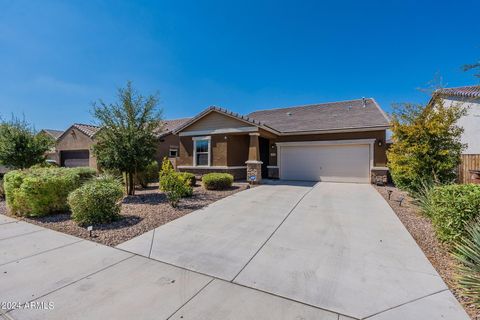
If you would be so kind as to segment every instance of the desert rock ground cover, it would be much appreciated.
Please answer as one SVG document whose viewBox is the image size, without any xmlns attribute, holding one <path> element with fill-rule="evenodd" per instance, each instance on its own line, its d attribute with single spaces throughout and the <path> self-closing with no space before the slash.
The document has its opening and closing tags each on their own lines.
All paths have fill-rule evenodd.
<svg viewBox="0 0 480 320">
<path fill-rule="evenodd" d="M 138 190 L 134 196 L 128 196 L 124 198 L 120 215 L 122 218 L 111 223 L 94 226 L 91 238 L 86 228 L 78 226 L 71 218 L 70 212 L 61 213 L 38 218 L 30 218 L 14 217 L 34 224 L 111 246 L 114 246 L 178 218 L 208 205 L 220 199 L 246 189 L 247 183 L 235 183 L 232 187 L 226 190 L 218 191 L 209 191 L 200 186 L 194 186 L 193 197 L 182 198 L 177 208 L 172 208 L 168 203 L 166 199 L 165 194 L 158 190 L 158 185 L 154 184 L 142 190 Z M 0 201 L 0 214 L 8 214 L 6 208 L 5 201 Z"/>
</svg>

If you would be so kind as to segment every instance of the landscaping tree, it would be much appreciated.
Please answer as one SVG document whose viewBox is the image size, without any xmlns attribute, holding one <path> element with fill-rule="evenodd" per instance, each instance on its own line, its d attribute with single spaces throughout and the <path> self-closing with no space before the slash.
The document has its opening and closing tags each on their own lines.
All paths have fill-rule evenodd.
<svg viewBox="0 0 480 320">
<path fill-rule="evenodd" d="M 389 166 L 394 182 L 401 188 L 411 191 L 416 191 L 426 182 L 448 183 L 454 180 L 456 175 L 456 170 L 461 160 L 460 155 L 465 146 L 460 141 L 463 129 L 457 125 L 457 121 L 467 111 L 459 105 L 445 106 L 442 99 L 435 95 L 427 106 L 408 104 L 404 104 L 396 107 L 393 114 L 391 124 L 393 144 L 388 151 Z"/>
<path fill-rule="evenodd" d="M 122 171 L 126 177 L 126 194 L 134 195 L 134 177 L 136 173 L 142 170 L 153 161 L 156 148 L 156 140 L 155 133 L 158 128 L 161 118 L 161 111 L 157 108 L 158 100 L 157 95 L 142 96 L 133 89 L 131 82 L 127 82 L 126 87 L 118 90 L 118 102 L 111 104 L 107 104 L 102 101 L 93 104 L 93 113 L 100 123 L 101 128 L 96 137 L 97 142 L 93 149 L 98 163 L 102 168 Z"/>
<path fill-rule="evenodd" d="M 37 134 L 33 127 L 24 120 L 20 120 L 14 117 L 9 121 L 3 121 L 0 125 L 0 164 L 17 169 L 24 169 L 36 164 L 43 163 L 45 160 L 45 154 L 54 144 L 53 139 L 44 134 Z"/>
</svg>

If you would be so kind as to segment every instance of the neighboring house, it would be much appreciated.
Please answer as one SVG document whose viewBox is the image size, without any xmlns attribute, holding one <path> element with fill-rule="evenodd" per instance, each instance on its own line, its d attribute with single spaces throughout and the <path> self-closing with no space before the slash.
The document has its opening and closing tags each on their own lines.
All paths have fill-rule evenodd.
<svg viewBox="0 0 480 320">
<path fill-rule="evenodd" d="M 177 170 L 195 173 L 199 175 L 209 172 L 229 172 L 237 179 L 245 179 L 258 182 L 263 178 L 278 178 L 288 180 L 355 182 L 367 183 L 375 181 L 377 177 L 385 181 L 387 177 L 386 158 L 386 131 L 389 127 L 389 119 L 373 98 L 257 111 L 244 116 L 218 107 L 210 107 L 182 125 L 173 132 L 180 136 L 179 156 L 177 160 Z"/>
<path fill-rule="evenodd" d="M 62 135 L 64 131 L 51 129 L 42 129 L 39 133 L 39 134 L 43 134 L 48 136 L 50 137 L 56 142 L 58 138 Z M 53 162 L 58 163 L 57 154 L 55 144 L 46 154 L 46 159 L 50 161 L 55 161 Z"/>
<path fill-rule="evenodd" d="M 97 126 L 77 123 L 71 126 L 66 130 L 62 134 L 57 140 L 56 145 L 56 159 L 58 164 L 63 167 L 88 167 L 97 168 L 96 160 L 93 154 L 92 149 L 95 139 L 95 134 L 101 129 Z"/>
<path fill-rule="evenodd" d="M 60 166 L 71 167 L 87 166 L 97 168 L 97 163 L 93 153 L 92 148 L 95 142 L 95 137 L 101 127 L 85 124 L 75 124 L 66 130 L 57 138 L 56 145 L 55 160 Z M 161 128 L 157 133 L 158 142 L 155 158 L 160 164 L 164 157 L 168 157 L 173 159 L 178 155 L 179 141 L 179 137 L 172 134 L 172 131 L 190 119 L 185 119 L 163 120 Z"/>
<path fill-rule="evenodd" d="M 168 157 L 173 161 L 178 157 L 179 151 L 179 137 L 173 133 L 174 130 L 182 125 L 192 118 L 184 118 L 182 119 L 164 120 L 160 130 L 157 133 L 158 138 L 159 142 L 156 153 L 155 158 L 160 164 L 164 157 Z"/>
<path fill-rule="evenodd" d="M 468 145 L 467 146 L 462 155 L 462 163 L 459 169 L 459 182 L 464 183 L 472 183 L 470 170 L 480 170 L 480 85 L 475 86 L 470 86 L 440 89 L 435 91 L 434 96 L 438 95 L 446 106 L 457 105 L 461 105 L 467 109 L 467 114 L 458 121 L 458 125 L 464 128 L 464 132 L 462 138 L 462 142 Z"/>
</svg>

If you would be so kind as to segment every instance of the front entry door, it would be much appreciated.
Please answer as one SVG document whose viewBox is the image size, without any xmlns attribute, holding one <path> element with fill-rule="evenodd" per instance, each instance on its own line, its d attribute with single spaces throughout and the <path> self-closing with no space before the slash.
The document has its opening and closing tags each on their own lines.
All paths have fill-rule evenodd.
<svg viewBox="0 0 480 320">
<path fill-rule="evenodd" d="M 259 145 L 260 161 L 262 161 L 262 178 L 268 178 L 268 173 L 269 157 L 269 140 L 265 138 L 259 137 Z"/>
</svg>

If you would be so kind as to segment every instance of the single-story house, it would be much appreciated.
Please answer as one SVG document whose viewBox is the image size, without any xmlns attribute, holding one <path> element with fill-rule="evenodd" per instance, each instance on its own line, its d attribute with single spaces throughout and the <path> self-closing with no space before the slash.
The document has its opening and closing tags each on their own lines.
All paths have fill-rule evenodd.
<svg viewBox="0 0 480 320">
<path fill-rule="evenodd" d="M 87 166 L 98 169 L 96 160 L 91 149 L 95 143 L 95 139 L 96 135 L 101 128 L 95 125 L 75 123 L 71 126 L 60 134 L 56 139 L 55 152 L 49 157 L 57 162 L 60 166 L 71 167 Z M 185 119 L 163 120 L 157 134 L 159 141 L 155 158 L 160 164 L 164 157 L 175 159 L 178 154 L 179 144 L 179 137 L 172 134 L 173 130 L 190 119 Z M 53 130 L 42 130 L 48 132 Z"/>
<path fill-rule="evenodd" d="M 458 125 L 464 128 L 461 141 L 467 146 L 462 155 L 462 163 L 459 168 L 458 177 L 460 183 L 472 183 L 472 175 L 470 170 L 480 170 L 480 85 L 468 86 L 440 89 L 435 91 L 431 101 L 438 97 L 442 100 L 445 106 L 459 105 L 467 109 L 467 113 L 458 121 Z"/>
<path fill-rule="evenodd" d="M 247 115 L 242 115 L 217 107 L 210 107 L 176 128 L 173 132 L 180 137 L 179 153 L 176 163 L 177 170 L 190 172 L 200 175 L 210 172 L 229 172 L 236 178 L 257 182 L 264 178 L 278 178 L 288 180 L 332 181 L 369 183 L 380 179 L 386 182 L 388 169 L 386 167 L 386 131 L 389 127 L 389 118 L 373 98 L 363 99 L 256 111 Z"/>
<path fill-rule="evenodd" d="M 56 142 L 61 135 L 65 132 L 61 130 L 47 129 L 42 129 L 38 134 L 46 135 L 55 141 L 55 145 L 46 153 L 46 157 L 47 161 L 52 161 L 56 163 L 58 163 L 58 156 L 56 148 Z"/>
</svg>

